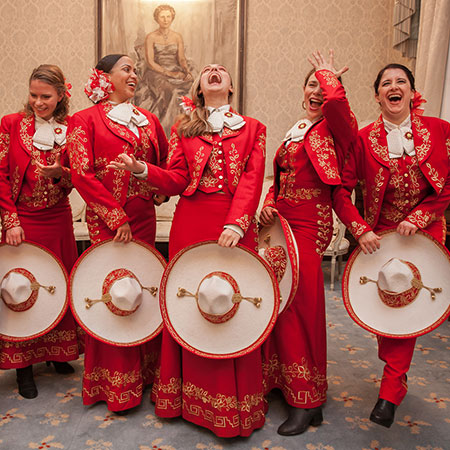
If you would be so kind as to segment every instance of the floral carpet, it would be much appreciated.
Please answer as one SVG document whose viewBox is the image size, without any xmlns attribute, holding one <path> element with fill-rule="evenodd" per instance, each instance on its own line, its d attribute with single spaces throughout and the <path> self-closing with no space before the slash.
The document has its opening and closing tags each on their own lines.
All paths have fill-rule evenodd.
<svg viewBox="0 0 450 450">
<path fill-rule="evenodd" d="M 376 399 L 383 365 L 377 358 L 376 338 L 358 326 L 347 315 L 337 285 L 335 293 L 329 290 L 329 273 L 324 262 L 327 300 L 329 386 L 328 401 L 324 409 L 324 423 L 318 428 L 311 427 L 302 436 L 282 437 L 276 433 L 277 426 L 286 418 L 286 412 L 278 393 L 272 393 L 269 399 L 269 410 L 264 427 L 247 438 L 220 439 L 206 430 L 179 419 L 165 420 L 156 417 L 147 390 L 143 404 L 127 416 L 121 417 L 108 412 L 105 404 L 101 403 L 88 407 L 82 406 L 81 395 L 82 359 L 74 363 L 75 375 L 58 375 L 44 364 L 35 365 L 34 371 L 39 393 L 37 399 L 27 400 L 18 395 L 15 379 L 15 371 L 0 371 L 0 450 L 42 449 L 91 450 L 222 450 L 226 449 L 247 450 L 450 450 L 450 322 L 445 322 L 441 327 L 418 339 L 411 369 L 408 375 L 409 392 L 396 414 L 395 422 L 390 429 L 373 424 L 368 418 Z"/>
</svg>

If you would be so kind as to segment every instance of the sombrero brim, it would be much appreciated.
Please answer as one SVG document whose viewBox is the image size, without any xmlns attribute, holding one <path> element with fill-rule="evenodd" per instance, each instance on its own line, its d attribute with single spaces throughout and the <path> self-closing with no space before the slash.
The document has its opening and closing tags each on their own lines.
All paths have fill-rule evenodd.
<svg viewBox="0 0 450 450">
<path fill-rule="evenodd" d="M 85 298 L 97 299 L 101 298 L 103 282 L 106 276 L 115 269 L 126 268 L 135 274 L 143 286 L 153 286 L 158 287 L 166 264 L 165 260 L 159 252 L 144 242 L 133 239 L 130 243 L 124 244 L 107 240 L 96 244 L 85 251 L 76 262 L 70 276 L 70 283 L 69 288 L 71 307 L 75 318 L 82 328 L 91 336 L 103 342 L 116 346 L 135 346 L 146 342 L 152 339 L 162 331 L 162 319 L 159 307 L 158 295 L 152 296 L 147 290 L 143 290 L 143 297 L 142 302 L 137 311 L 127 316 L 119 316 L 112 313 L 104 303 L 97 303 L 87 310 Z"/>
<path fill-rule="evenodd" d="M 62 319 L 68 307 L 68 298 L 67 293 L 68 275 L 61 261 L 53 252 L 38 244 L 25 241 L 16 247 L 4 243 L 0 244 L 0 281 L 11 268 L 20 267 L 30 271 L 41 285 L 55 285 L 55 293 L 51 294 L 43 288 L 39 289 L 36 303 L 28 310 L 19 312 L 13 311 L 0 299 L 0 340 L 23 341 L 34 339 L 44 335 L 54 328 Z"/>
<path fill-rule="evenodd" d="M 342 287 L 344 303 L 349 314 L 356 323 L 365 329 L 379 335 L 388 337 L 399 338 L 415 337 L 428 333 L 444 322 L 450 313 L 450 254 L 443 246 L 427 233 L 419 231 L 413 236 L 401 236 L 394 230 L 387 230 L 378 234 L 382 236 L 381 247 L 375 253 L 364 255 L 359 246 L 350 256 L 343 275 Z M 436 300 L 431 299 L 430 294 L 426 289 L 422 288 L 414 302 L 399 308 L 393 308 L 386 305 L 379 298 L 377 285 L 374 283 L 360 284 L 360 277 L 364 276 L 377 281 L 379 268 L 392 258 L 397 258 L 411 262 L 418 268 L 424 284 L 434 288 L 441 287 L 443 292 L 436 294 Z"/>
<path fill-rule="evenodd" d="M 279 283 L 280 293 L 281 295 L 279 313 L 280 314 L 286 310 L 292 302 L 298 289 L 299 277 L 299 253 L 297 243 L 291 228 L 287 220 L 278 213 L 276 214 L 274 224 L 270 226 L 261 228 L 259 232 L 259 248 L 266 248 L 265 238 L 270 234 L 270 246 L 276 246 L 281 245 L 285 250 L 288 256 L 288 263 L 283 277 Z"/>
<path fill-rule="evenodd" d="M 263 259 L 245 247 L 238 245 L 235 249 L 221 247 L 214 241 L 205 241 L 188 247 L 177 253 L 169 263 L 162 278 L 160 294 L 161 310 L 166 327 L 174 339 L 184 348 L 199 356 L 216 359 L 222 359 L 242 356 L 258 348 L 267 337 L 274 325 L 279 307 L 279 291 L 274 273 Z M 243 296 L 259 297 L 263 299 L 259 308 L 247 301 L 241 302 L 235 315 L 225 323 L 211 323 L 202 316 L 194 299 L 177 297 L 178 288 L 182 287 L 194 293 L 203 277 L 214 271 L 220 271 L 231 275 L 236 281 Z"/>
</svg>

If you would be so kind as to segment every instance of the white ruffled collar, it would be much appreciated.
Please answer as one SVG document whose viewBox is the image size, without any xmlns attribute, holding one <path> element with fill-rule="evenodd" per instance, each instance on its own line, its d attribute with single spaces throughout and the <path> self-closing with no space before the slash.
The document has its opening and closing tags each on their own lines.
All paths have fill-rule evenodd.
<svg viewBox="0 0 450 450">
<path fill-rule="evenodd" d="M 401 158 L 405 154 L 411 156 L 415 156 L 416 154 L 415 150 L 412 130 L 411 117 L 409 116 L 399 125 L 394 124 L 383 118 L 384 125 L 387 135 L 388 152 L 391 159 Z"/>
<path fill-rule="evenodd" d="M 53 150 L 55 143 L 61 146 L 61 145 L 65 144 L 66 140 L 67 126 L 64 125 L 57 122 L 54 117 L 48 120 L 48 121 L 37 116 L 35 116 L 35 132 L 33 136 L 33 145 L 40 150 L 45 151 Z"/>
<path fill-rule="evenodd" d="M 297 122 L 294 125 L 286 134 L 283 140 L 287 146 L 291 142 L 299 142 L 303 140 L 305 135 L 309 129 L 314 123 L 307 119 L 302 119 Z"/>
<path fill-rule="evenodd" d="M 142 127 L 149 124 L 147 117 L 138 110 L 135 106 L 128 102 L 125 102 L 117 104 L 110 102 L 114 107 L 107 113 L 107 117 L 113 121 L 120 124 L 125 126 L 137 136 L 139 136 L 139 132 L 138 127 Z"/>
<path fill-rule="evenodd" d="M 207 108 L 210 114 L 207 120 L 211 128 L 213 133 L 222 133 L 224 126 L 232 130 L 236 130 L 242 128 L 246 123 L 243 117 L 230 111 L 231 108 L 229 104 L 222 106 L 218 108 L 208 107 Z"/>
</svg>

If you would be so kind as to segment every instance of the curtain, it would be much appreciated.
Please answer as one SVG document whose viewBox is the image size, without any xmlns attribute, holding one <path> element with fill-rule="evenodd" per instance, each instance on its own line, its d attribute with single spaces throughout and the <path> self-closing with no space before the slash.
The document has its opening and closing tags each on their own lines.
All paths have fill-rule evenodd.
<svg viewBox="0 0 450 450">
<path fill-rule="evenodd" d="M 416 87 L 423 95 L 427 102 L 424 106 L 426 114 L 432 116 L 439 116 L 441 109 L 445 78 L 446 67 L 450 35 L 450 0 L 423 0 L 421 6 L 421 11 L 418 48 L 416 66 Z"/>
</svg>

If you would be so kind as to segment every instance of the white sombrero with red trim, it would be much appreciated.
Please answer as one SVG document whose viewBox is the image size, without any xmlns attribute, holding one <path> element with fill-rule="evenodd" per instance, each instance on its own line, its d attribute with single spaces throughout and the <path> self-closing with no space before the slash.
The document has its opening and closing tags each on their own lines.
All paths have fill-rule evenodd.
<svg viewBox="0 0 450 450">
<path fill-rule="evenodd" d="M 167 267 L 162 278 L 160 296 L 161 310 L 166 327 L 175 340 L 187 350 L 204 357 L 220 359 L 242 356 L 256 349 L 267 337 L 274 325 L 279 307 L 279 291 L 274 273 L 263 259 L 242 245 L 232 249 L 218 246 L 217 241 L 207 241 L 187 247 L 176 254 Z"/>
<path fill-rule="evenodd" d="M 127 244 L 119 243 L 108 240 L 96 244 L 85 251 L 76 262 L 70 277 L 70 300 L 73 313 L 75 318 L 88 334 L 101 341 L 116 346 L 135 346 L 153 339 L 162 329 L 162 318 L 160 312 L 158 298 L 159 285 L 166 263 L 158 251 L 146 243 L 135 240 Z"/>
<path fill-rule="evenodd" d="M 296 241 L 292 231 L 286 219 L 285 219 L 277 212 L 274 225 L 260 228 L 259 235 L 259 255 L 266 260 L 276 275 L 280 290 L 281 297 L 279 313 L 285 311 L 291 303 L 297 291 L 299 280 L 299 254 Z"/>
<path fill-rule="evenodd" d="M 37 338 L 47 333 L 61 321 L 68 307 L 67 287 L 68 275 L 60 259 L 48 249 L 37 244 L 26 241 L 16 247 L 5 244 L 0 244 L 0 340 L 21 341 Z"/>
<path fill-rule="evenodd" d="M 446 320 L 450 313 L 450 255 L 446 248 L 425 232 L 419 231 L 413 236 L 401 236 L 394 229 L 378 233 L 382 237 L 379 250 L 372 254 L 364 254 L 359 247 L 350 256 L 345 269 L 342 282 L 344 303 L 349 314 L 355 322 L 365 329 L 382 336 L 398 338 L 416 337 L 430 332 Z"/>
</svg>

